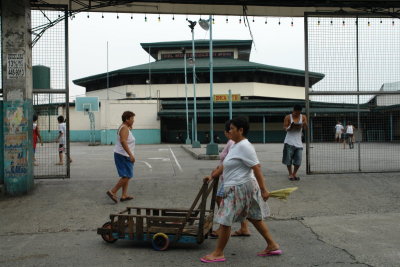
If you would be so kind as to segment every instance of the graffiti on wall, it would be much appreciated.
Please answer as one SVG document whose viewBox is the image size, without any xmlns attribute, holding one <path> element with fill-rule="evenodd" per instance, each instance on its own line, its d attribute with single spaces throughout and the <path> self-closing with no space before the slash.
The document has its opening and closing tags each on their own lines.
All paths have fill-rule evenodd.
<svg viewBox="0 0 400 267">
<path fill-rule="evenodd" d="M 23 106 L 17 106 L 7 108 L 6 115 L 4 119 L 4 173 L 8 178 L 25 176 L 28 171 L 28 145 L 29 145 L 27 128 L 28 130 L 28 120 L 25 116 Z"/>
</svg>

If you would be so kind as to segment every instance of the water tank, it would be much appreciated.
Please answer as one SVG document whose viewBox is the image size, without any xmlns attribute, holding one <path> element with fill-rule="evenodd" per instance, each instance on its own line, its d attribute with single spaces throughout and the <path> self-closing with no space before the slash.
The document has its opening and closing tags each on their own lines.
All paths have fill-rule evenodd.
<svg viewBox="0 0 400 267">
<path fill-rule="evenodd" d="M 33 85 L 33 89 L 50 89 L 50 68 L 46 66 L 41 65 L 37 65 L 32 67 Z"/>
</svg>

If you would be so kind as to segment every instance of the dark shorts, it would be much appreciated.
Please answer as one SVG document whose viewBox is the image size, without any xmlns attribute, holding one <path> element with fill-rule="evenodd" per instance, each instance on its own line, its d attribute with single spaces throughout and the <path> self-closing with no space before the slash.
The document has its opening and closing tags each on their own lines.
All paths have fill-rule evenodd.
<svg viewBox="0 0 400 267">
<path fill-rule="evenodd" d="M 59 144 L 59 154 L 63 153 L 64 151 L 65 153 L 65 148 L 64 144 Z"/>
<path fill-rule="evenodd" d="M 296 147 L 285 143 L 284 145 L 282 161 L 283 164 L 289 166 L 289 165 L 293 165 L 300 166 L 302 161 L 302 154 L 303 148 Z"/>
<path fill-rule="evenodd" d="M 124 178 L 132 178 L 133 176 L 133 168 L 134 164 L 130 161 L 130 158 L 125 156 L 118 153 L 114 153 L 114 159 L 115 163 L 118 173 L 119 177 Z"/>
</svg>

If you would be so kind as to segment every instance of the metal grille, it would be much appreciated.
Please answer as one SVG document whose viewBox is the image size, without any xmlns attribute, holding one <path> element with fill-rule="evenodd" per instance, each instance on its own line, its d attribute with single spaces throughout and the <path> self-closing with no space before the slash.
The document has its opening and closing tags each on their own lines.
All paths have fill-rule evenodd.
<svg viewBox="0 0 400 267">
<path fill-rule="evenodd" d="M 67 19 L 60 20 L 60 18 L 67 18 L 67 10 L 65 6 L 35 6 L 37 10 L 32 10 L 32 27 L 33 31 L 32 38 L 35 42 L 32 49 L 32 62 L 34 79 L 33 102 L 34 113 L 38 115 L 38 125 L 43 141 L 43 146 L 38 142 L 36 149 L 35 157 L 34 178 L 69 178 L 70 174 L 70 163 L 68 159 L 70 154 L 69 143 L 69 124 L 68 119 L 69 115 L 68 104 L 68 63 L 67 59 L 68 43 L 68 36 Z M 67 129 L 66 136 L 65 153 L 63 153 L 62 165 L 55 165 L 60 162 L 59 153 L 59 142 L 57 141 L 59 133 L 59 124 L 56 117 L 63 115 L 66 120 Z M 43 66 L 50 70 L 49 83 L 47 72 L 43 73 Z M 34 70 L 38 65 L 41 72 Z"/>
<path fill-rule="evenodd" d="M 326 76 L 311 88 L 306 88 L 309 100 L 307 113 L 309 117 L 310 130 L 307 139 L 307 173 L 315 173 L 380 172 L 393 171 L 400 171 L 400 73 L 398 69 L 400 62 L 400 19 L 382 16 L 378 17 L 368 14 L 354 14 L 337 16 L 332 14 L 312 13 L 305 16 L 306 60 L 306 71 L 322 73 Z M 336 125 L 339 120 L 344 128 L 339 140 L 336 139 Z M 353 138 L 350 133 L 345 134 L 349 124 L 353 126 Z"/>
</svg>

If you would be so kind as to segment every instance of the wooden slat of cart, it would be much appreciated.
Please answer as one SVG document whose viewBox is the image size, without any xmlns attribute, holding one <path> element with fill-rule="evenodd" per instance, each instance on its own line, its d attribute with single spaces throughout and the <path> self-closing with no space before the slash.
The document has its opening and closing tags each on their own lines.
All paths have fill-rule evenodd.
<svg viewBox="0 0 400 267">
<path fill-rule="evenodd" d="M 135 238 L 134 237 L 135 230 L 134 228 L 135 224 L 134 221 L 134 217 L 132 216 L 128 216 L 128 232 L 131 239 Z"/>
<path fill-rule="evenodd" d="M 125 236 L 125 226 L 126 216 L 122 215 L 119 215 L 118 217 L 117 226 L 118 231 L 117 229 L 117 231 L 120 238 L 124 238 Z"/>
<path fill-rule="evenodd" d="M 143 240 L 144 228 L 143 230 L 144 226 L 143 221 L 144 217 L 140 216 L 141 217 L 137 216 L 136 217 L 136 229 L 135 233 L 136 231 L 137 240 Z"/>
</svg>

